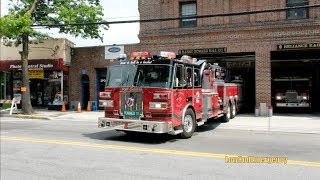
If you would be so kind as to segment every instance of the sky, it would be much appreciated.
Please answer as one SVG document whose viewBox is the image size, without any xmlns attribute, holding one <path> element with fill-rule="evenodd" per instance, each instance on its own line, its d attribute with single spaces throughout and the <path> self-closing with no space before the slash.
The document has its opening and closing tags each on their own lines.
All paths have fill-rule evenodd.
<svg viewBox="0 0 320 180">
<path fill-rule="evenodd" d="M 117 44 L 128 44 L 139 43 L 138 35 L 139 31 L 139 23 L 131 23 L 129 24 L 115 24 L 109 25 L 109 29 L 107 31 L 103 31 L 103 43 L 99 40 L 86 39 L 80 38 L 81 37 L 76 38 L 70 35 L 59 34 L 57 29 L 46 30 L 44 29 L 40 30 L 43 32 L 47 32 L 51 36 L 55 38 L 66 38 L 76 44 L 77 47 L 94 46 L 100 46 Z M 139 19 L 138 4 L 138 0 L 100 0 L 101 4 L 104 9 L 104 19 L 108 21 L 136 20 Z M 7 14 L 8 8 L 9 0 L 1 0 L 1 16 Z"/>
</svg>

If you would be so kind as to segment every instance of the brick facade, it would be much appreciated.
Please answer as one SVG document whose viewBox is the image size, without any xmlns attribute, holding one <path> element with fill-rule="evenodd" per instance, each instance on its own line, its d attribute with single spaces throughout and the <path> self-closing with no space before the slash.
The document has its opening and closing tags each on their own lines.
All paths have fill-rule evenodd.
<svg viewBox="0 0 320 180">
<path fill-rule="evenodd" d="M 261 13 L 237 16 L 225 16 L 197 19 L 197 27 L 189 28 L 181 28 L 179 20 L 142 23 L 140 25 L 139 44 L 129 45 L 125 45 L 125 53 L 128 54 L 133 51 L 149 51 L 156 55 L 161 50 L 177 52 L 182 49 L 189 49 L 214 48 L 227 47 L 227 53 L 245 53 L 249 52 L 255 55 L 255 90 L 256 94 L 255 99 L 256 104 L 262 103 L 271 104 L 271 51 L 277 51 L 277 45 L 282 44 L 320 42 L 320 8 L 310 8 L 308 19 L 291 20 L 287 20 L 285 11 L 266 13 Z M 286 8 L 286 1 L 258 0 L 194 0 L 197 4 L 197 15 L 220 14 L 281 8 Z M 104 61 L 103 56 L 93 57 L 97 54 L 103 54 L 104 49 L 101 47 L 95 47 L 91 48 L 82 48 L 76 49 L 75 55 L 72 60 L 72 67 L 70 73 L 76 76 L 71 81 L 71 99 L 77 99 L 80 92 L 79 85 L 76 85 L 80 78 L 82 68 L 86 67 L 90 77 L 90 88 L 95 88 L 94 71 L 94 67 L 107 67 L 108 63 Z M 138 0 L 139 5 L 140 19 L 153 19 L 162 18 L 179 17 L 180 12 L 180 3 L 189 1 L 191 0 Z M 90 90 L 90 99 L 94 101 L 95 94 L 95 90 Z M 310 0 L 309 5 L 320 4 L 320 0 Z"/>
<path fill-rule="evenodd" d="M 228 53 L 249 52 L 254 52 L 255 56 L 256 87 L 256 104 L 265 103 L 271 106 L 271 51 L 276 51 L 277 44 L 320 42 L 320 27 L 319 23 L 320 15 L 320 8 L 314 8 L 309 10 L 309 18 L 298 20 L 286 20 L 286 14 L 284 11 L 268 13 L 264 13 L 236 16 L 227 16 L 198 19 L 197 27 L 191 28 L 179 28 L 179 20 L 162 22 L 146 23 L 141 23 L 139 37 L 141 41 L 139 46 L 135 46 L 130 49 L 144 50 L 146 49 L 157 54 L 159 50 L 173 51 L 177 53 L 182 49 L 211 48 L 227 47 Z M 286 1 L 258 0 L 231 0 L 227 1 L 219 0 L 197 0 L 197 15 L 218 14 L 281 8 L 286 8 Z M 141 19 L 175 17 L 179 17 L 179 3 L 185 0 L 154 0 L 150 2 L 145 0 L 139 0 L 139 8 Z M 320 0 L 310 0 L 309 5 L 319 4 Z"/>
<path fill-rule="evenodd" d="M 70 101 L 80 101 L 81 103 L 82 93 L 81 84 L 82 70 L 84 69 L 89 77 L 90 85 L 89 83 L 90 91 L 89 89 L 90 95 L 89 100 L 92 101 L 96 100 L 96 72 L 95 68 L 107 68 L 109 63 L 110 62 L 104 59 L 104 47 L 87 47 L 85 48 L 75 48 L 74 50 L 74 54 L 72 57 L 72 61 L 70 67 L 70 78 L 69 80 L 70 84 L 69 89 L 70 97 Z"/>
</svg>

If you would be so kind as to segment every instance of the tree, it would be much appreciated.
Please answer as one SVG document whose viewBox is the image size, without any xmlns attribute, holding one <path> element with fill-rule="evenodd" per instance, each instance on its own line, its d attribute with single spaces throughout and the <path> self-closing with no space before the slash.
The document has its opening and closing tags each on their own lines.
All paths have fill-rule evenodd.
<svg viewBox="0 0 320 180">
<path fill-rule="evenodd" d="M 18 46 L 22 44 L 22 51 L 20 51 L 22 66 L 22 86 L 26 88 L 26 92 L 22 92 L 22 114 L 33 114 L 33 109 L 31 105 L 30 94 L 28 70 L 28 60 L 30 39 L 35 40 L 40 40 L 46 38 L 50 38 L 49 36 L 43 33 L 39 32 L 32 28 L 33 25 L 50 24 L 63 24 L 66 26 L 58 26 L 59 30 L 59 33 L 67 33 L 76 36 L 80 36 L 84 38 L 100 39 L 102 41 L 101 27 L 102 28 L 107 30 L 108 26 L 95 24 L 85 25 L 87 23 L 101 22 L 103 15 L 103 9 L 100 4 L 100 0 L 11 0 L 12 7 L 9 10 L 8 15 L 0 18 L 0 37 L 2 38 L 5 45 L 10 46 L 14 45 Z M 73 26 L 67 24 L 76 24 L 84 24 L 82 25 Z"/>
</svg>

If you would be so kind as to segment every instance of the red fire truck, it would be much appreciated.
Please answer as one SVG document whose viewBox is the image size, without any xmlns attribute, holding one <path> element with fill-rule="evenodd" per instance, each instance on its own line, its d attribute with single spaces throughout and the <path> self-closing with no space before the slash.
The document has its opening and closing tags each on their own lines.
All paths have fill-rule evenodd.
<svg viewBox="0 0 320 180">
<path fill-rule="evenodd" d="M 161 52 L 159 56 L 153 56 L 148 52 L 134 52 L 130 54 L 130 59 L 124 58 L 117 60 L 117 65 L 110 66 L 107 73 L 107 80 L 104 92 L 100 92 L 100 97 L 99 104 L 105 108 L 105 117 L 98 118 L 98 127 L 105 128 L 112 128 L 119 131 L 129 132 L 164 133 L 175 135 L 179 134 L 184 138 L 188 138 L 192 136 L 195 130 L 196 126 L 200 126 L 209 120 L 221 117 L 222 121 L 227 122 L 237 114 L 239 98 L 238 93 L 239 90 L 237 84 L 225 83 L 223 79 L 224 75 L 224 69 L 215 64 L 210 64 L 205 60 L 198 60 L 189 56 L 183 56 L 177 60 L 175 53 L 169 52 Z"/>
<path fill-rule="evenodd" d="M 273 79 L 273 92 L 274 96 L 273 100 L 274 102 L 274 106 L 278 108 L 304 108 L 309 109 L 311 108 L 310 97 L 311 81 L 309 78 L 293 77 L 279 77 L 281 78 L 277 78 Z"/>
</svg>

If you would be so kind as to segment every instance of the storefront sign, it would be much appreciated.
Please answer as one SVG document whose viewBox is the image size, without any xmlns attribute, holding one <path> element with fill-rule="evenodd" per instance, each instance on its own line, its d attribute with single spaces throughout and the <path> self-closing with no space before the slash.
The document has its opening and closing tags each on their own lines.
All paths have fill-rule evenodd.
<svg viewBox="0 0 320 180">
<path fill-rule="evenodd" d="M 105 49 L 105 59 L 114 59 L 119 58 L 120 54 L 124 54 L 124 46 L 106 46 Z"/>
<path fill-rule="evenodd" d="M 277 49 L 280 50 L 284 50 L 299 49 L 319 49 L 320 47 L 320 43 L 309 43 L 305 44 L 289 44 L 277 45 Z"/>
<path fill-rule="evenodd" d="M 28 67 L 29 70 L 62 70 L 63 68 L 63 59 L 44 59 L 42 60 L 29 60 L 28 63 L 29 64 Z M 0 63 L 0 71 L 14 71 L 21 70 L 22 66 L 22 64 L 21 60 L 1 60 Z"/>
<path fill-rule="evenodd" d="M 214 48 L 198 49 L 191 49 L 179 50 L 178 54 L 179 53 L 181 55 L 185 55 L 200 54 L 208 54 L 223 53 L 227 52 L 227 48 L 225 47 L 221 48 Z"/>
<path fill-rule="evenodd" d="M 28 65 L 28 69 L 30 70 L 31 69 L 46 69 L 54 67 L 52 66 L 54 65 L 49 63 L 47 64 L 34 64 Z M 12 64 L 11 66 L 10 64 L 10 69 L 21 69 L 22 67 L 22 65 L 16 65 Z"/>
<path fill-rule="evenodd" d="M 44 71 L 42 70 L 29 70 L 29 78 L 32 79 L 43 79 L 44 77 Z"/>
</svg>

